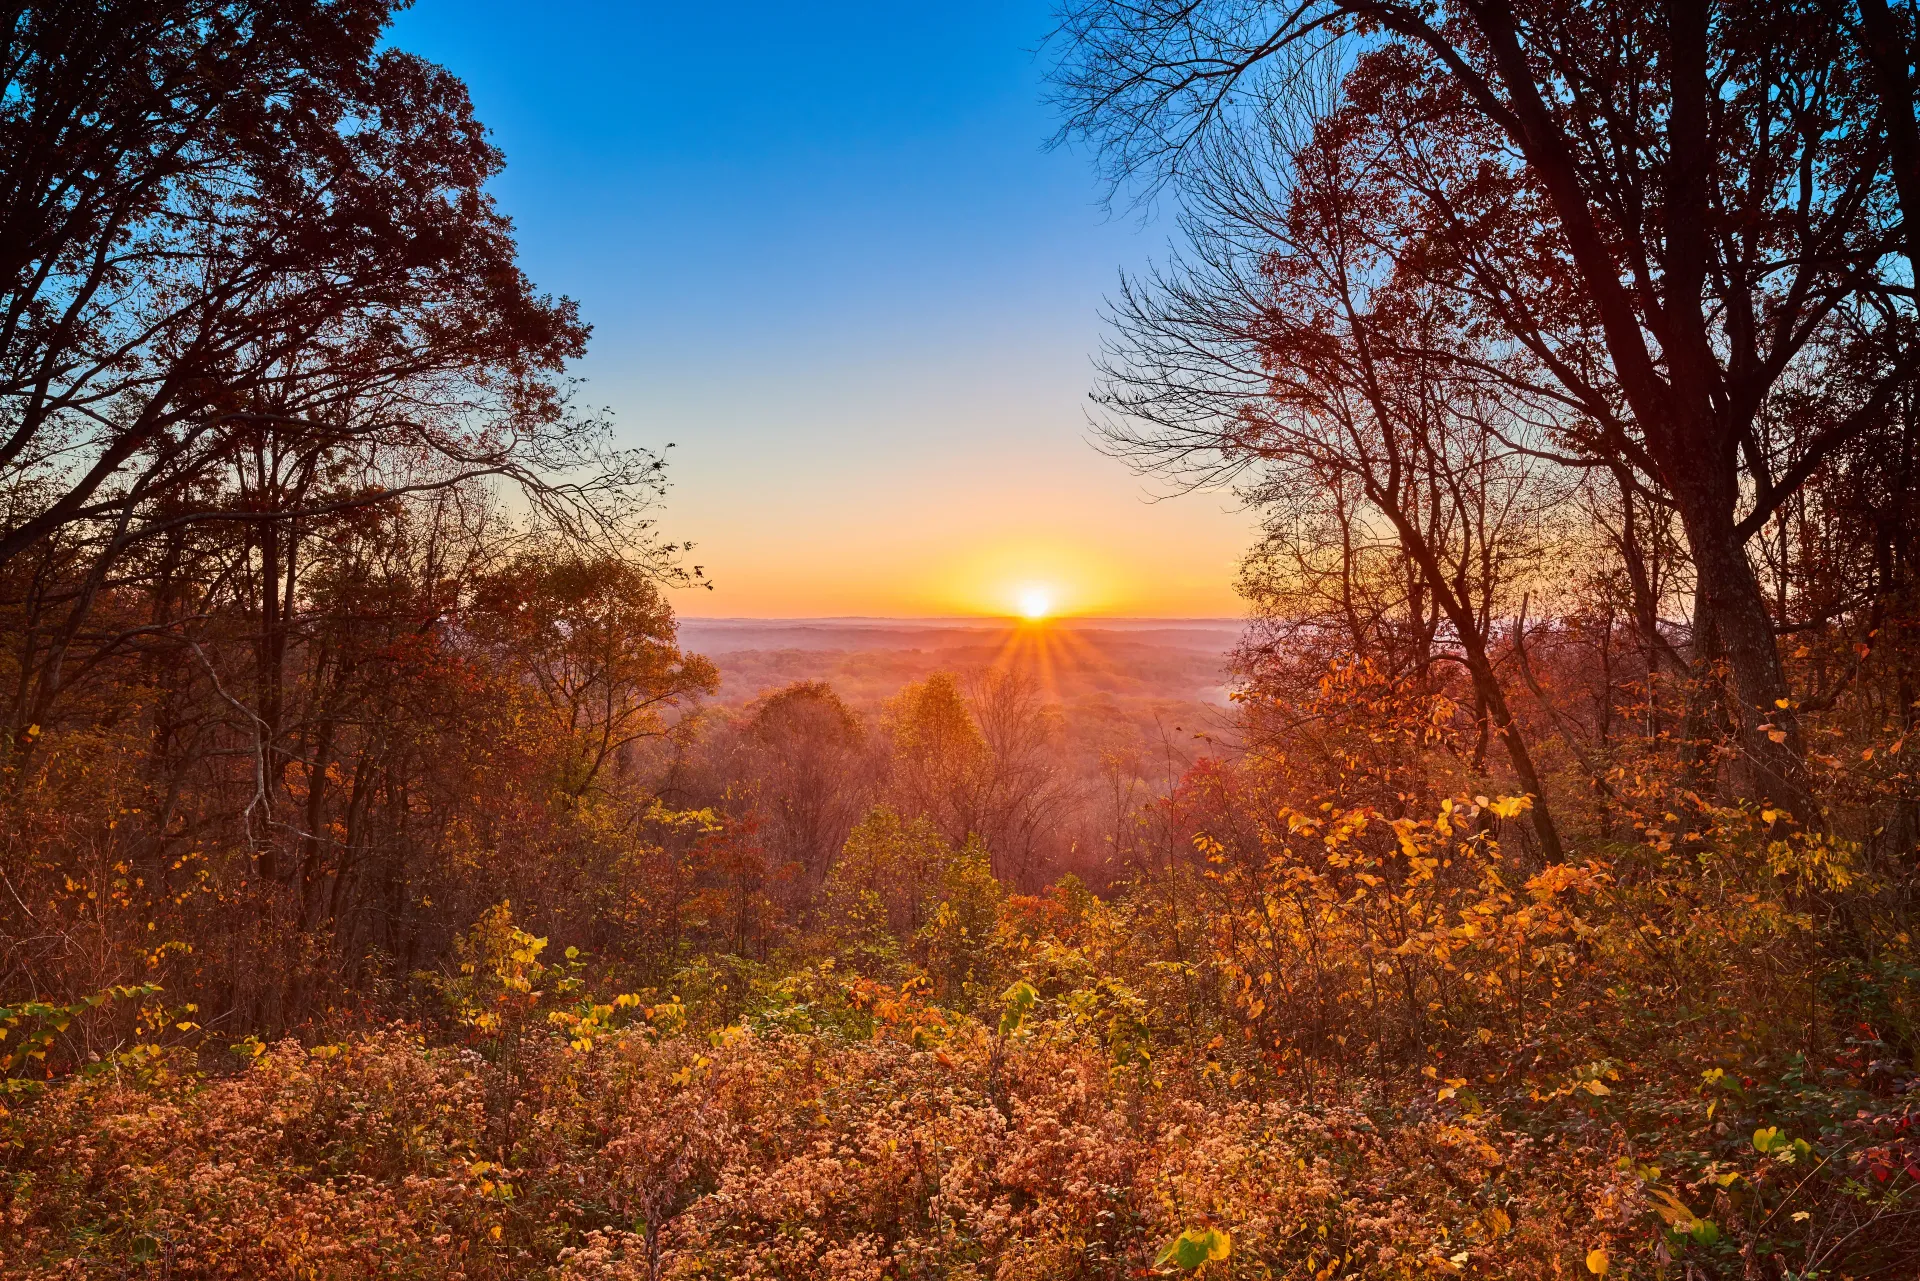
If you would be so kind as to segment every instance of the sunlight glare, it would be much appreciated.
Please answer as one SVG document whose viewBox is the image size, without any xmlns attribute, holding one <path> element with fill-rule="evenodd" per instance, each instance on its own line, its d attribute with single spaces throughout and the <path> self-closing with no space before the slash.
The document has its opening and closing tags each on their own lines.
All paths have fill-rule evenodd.
<svg viewBox="0 0 1920 1281">
<path fill-rule="evenodd" d="M 1049 615 L 1052 609 L 1052 601 L 1051 594 L 1043 588 L 1034 587 L 1025 589 L 1020 594 L 1019 603 L 1021 615 L 1031 621 L 1038 621 Z"/>
</svg>

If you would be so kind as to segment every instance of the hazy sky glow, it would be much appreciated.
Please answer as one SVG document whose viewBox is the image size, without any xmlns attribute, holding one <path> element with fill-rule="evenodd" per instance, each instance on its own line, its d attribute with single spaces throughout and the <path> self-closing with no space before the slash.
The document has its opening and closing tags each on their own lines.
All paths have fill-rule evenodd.
<svg viewBox="0 0 1920 1281">
<path fill-rule="evenodd" d="M 1143 502 L 1155 488 L 1088 446 L 1083 410 L 1100 329 L 1098 309 L 1119 271 L 1162 252 L 1165 230 L 1101 212 L 1098 186 L 1082 156 L 1042 149 L 1053 119 L 1040 100 L 1046 0 L 939 7 L 843 3 L 686 6 L 424 0 L 400 19 L 394 40 L 461 74 L 509 161 L 497 195 L 518 224 L 526 267 L 543 288 L 577 297 L 595 329 L 585 399 L 609 406 L 634 442 L 676 442 L 664 532 L 694 541 L 717 590 L 678 595 L 682 613 L 715 616 L 933 615 L 1018 612 L 1029 593 L 1046 593 L 1053 612 L 1186 616 L 1237 614 L 1230 580 L 1252 525 L 1223 495 Z"/>
</svg>

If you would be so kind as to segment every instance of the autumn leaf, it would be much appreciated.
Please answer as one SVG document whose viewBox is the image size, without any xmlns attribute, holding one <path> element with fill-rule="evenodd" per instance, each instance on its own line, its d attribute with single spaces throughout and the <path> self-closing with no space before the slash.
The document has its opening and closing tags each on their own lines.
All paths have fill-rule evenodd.
<svg viewBox="0 0 1920 1281">
<path fill-rule="evenodd" d="M 1489 803 L 1486 807 L 1497 816 L 1503 819 L 1512 819 L 1532 807 L 1532 797 L 1525 795 L 1512 797 L 1500 797 Z"/>
</svg>

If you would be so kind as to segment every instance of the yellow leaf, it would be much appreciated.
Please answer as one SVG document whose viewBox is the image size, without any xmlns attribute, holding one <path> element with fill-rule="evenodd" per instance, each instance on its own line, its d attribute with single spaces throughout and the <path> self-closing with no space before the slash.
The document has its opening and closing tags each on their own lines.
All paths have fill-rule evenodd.
<svg viewBox="0 0 1920 1281">
<path fill-rule="evenodd" d="M 1679 1231 L 1690 1231 L 1697 1218 L 1687 1206 L 1666 1189 L 1651 1189 L 1649 1198 L 1656 1213 L 1672 1227 Z"/>
<path fill-rule="evenodd" d="M 1585 1263 L 1589 1271 L 1596 1276 L 1603 1276 L 1607 1274 L 1609 1266 L 1609 1256 L 1605 1250 L 1596 1248 L 1588 1253 Z"/>
<path fill-rule="evenodd" d="M 1596 1079 L 1587 1081 L 1582 1083 L 1583 1088 L 1596 1097 L 1609 1095 L 1612 1091 L 1602 1082 Z"/>
<path fill-rule="evenodd" d="M 1512 797 L 1502 797 L 1492 802 L 1488 807 L 1494 814 L 1503 819 L 1511 819 L 1532 807 L 1531 797 L 1526 795 Z"/>
</svg>

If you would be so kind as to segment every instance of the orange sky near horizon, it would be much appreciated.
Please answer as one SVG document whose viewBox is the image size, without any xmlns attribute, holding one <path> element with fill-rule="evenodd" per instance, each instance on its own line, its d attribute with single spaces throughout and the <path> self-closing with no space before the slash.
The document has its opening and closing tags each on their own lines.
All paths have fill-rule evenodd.
<svg viewBox="0 0 1920 1281">
<path fill-rule="evenodd" d="M 1245 611 L 1234 587 L 1241 559 L 1258 536 L 1258 521 L 1230 491 L 1174 493 L 1164 478 L 1139 476 L 1126 462 L 1102 453 L 1090 429 L 1087 396 L 1103 328 L 1092 282 L 1077 282 L 1057 303 L 1061 312 L 1040 334 L 990 313 L 982 317 L 938 294 L 916 300 L 917 311 L 888 342 L 857 340 L 823 329 L 808 348 L 763 354 L 759 368 L 730 376 L 723 396 L 675 371 L 627 369 L 599 377 L 623 424 L 638 440 L 677 442 L 668 454 L 670 487 L 658 520 L 663 537 L 696 544 L 688 563 L 702 565 L 715 588 L 674 592 L 674 607 L 687 617 L 933 617 L 1018 614 L 1021 592 L 1043 587 L 1061 615 L 1233 619 Z"/>
<path fill-rule="evenodd" d="M 697 543 L 688 563 L 700 563 L 714 587 L 673 592 L 673 605 L 682 616 L 790 618 L 853 616 L 887 618 L 1023 615 L 1042 596 L 1049 617 L 1235 618 L 1245 610 L 1233 587 L 1240 559 L 1255 536 L 1255 521 L 1224 494 L 1186 494 L 1149 502 L 1146 484 L 1075 438 L 1072 450 L 1054 450 L 1045 467 L 1010 467 L 1006 479 L 968 475 L 978 464 L 965 457 L 935 459 L 926 472 L 943 479 L 886 491 L 851 484 L 845 493 L 784 492 L 773 475 L 733 474 L 712 493 L 703 492 L 701 472 L 682 480 L 671 493 L 661 524 L 668 535 Z"/>
</svg>

